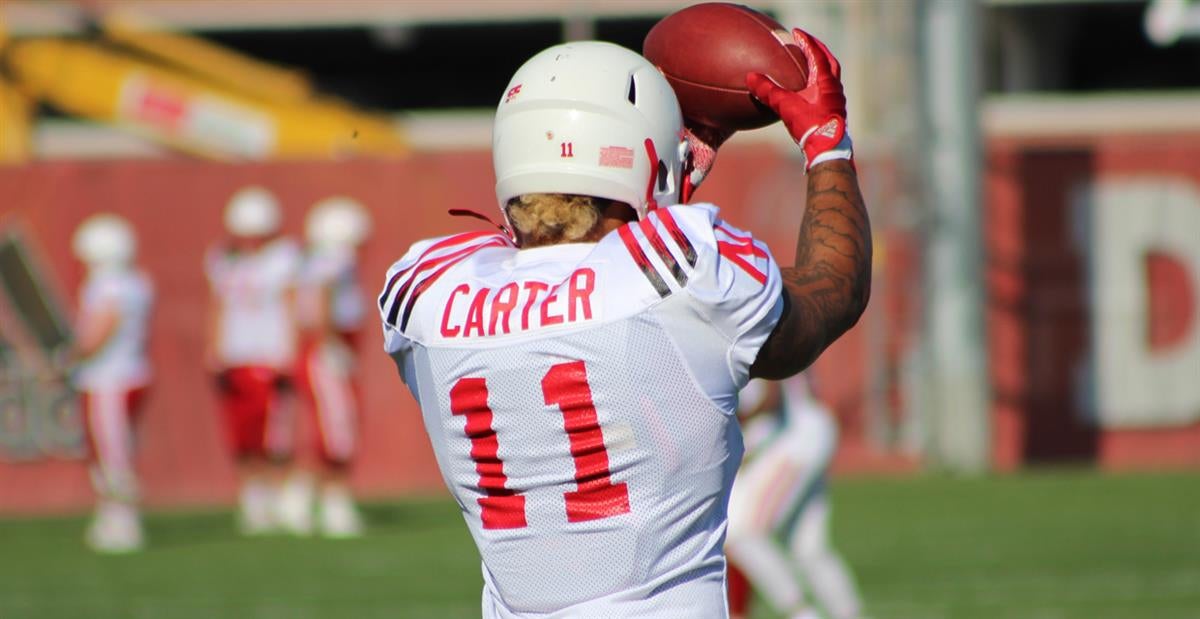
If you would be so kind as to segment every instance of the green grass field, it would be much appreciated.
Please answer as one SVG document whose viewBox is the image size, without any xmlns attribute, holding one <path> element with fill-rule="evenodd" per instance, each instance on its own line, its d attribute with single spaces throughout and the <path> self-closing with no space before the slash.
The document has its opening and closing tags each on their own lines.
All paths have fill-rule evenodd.
<svg viewBox="0 0 1200 619">
<path fill-rule="evenodd" d="M 835 540 L 857 573 L 870 617 L 877 619 L 1185 619 L 1200 618 L 1200 475 L 1100 476 L 1092 473 L 1058 472 L 1010 477 L 964 480 L 934 477 L 892 480 L 841 480 L 834 485 Z M 280 538 L 245 539 L 234 535 L 230 513 L 156 514 L 148 519 L 151 549 L 135 556 L 103 557 L 92 554 L 81 545 L 83 518 L 0 521 L 0 618 L 197 618 L 478 618 L 479 570 L 475 551 L 454 505 L 447 501 L 416 501 L 369 507 L 371 535 L 353 542 Z M 760 608 L 755 617 L 772 616 Z"/>
</svg>

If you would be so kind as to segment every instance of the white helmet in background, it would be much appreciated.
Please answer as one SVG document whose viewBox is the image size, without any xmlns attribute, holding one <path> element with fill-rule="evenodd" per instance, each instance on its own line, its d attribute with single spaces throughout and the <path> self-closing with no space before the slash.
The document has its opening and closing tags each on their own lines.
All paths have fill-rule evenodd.
<svg viewBox="0 0 1200 619">
<path fill-rule="evenodd" d="M 130 265 L 136 253 L 136 238 L 130 225 L 125 219 L 113 214 L 103 213 L 88 217 L 75 231 L 72 244 L 75 255 L 91 268 L 122 268 Z"/>
<path fill-rule="evenodd" d="M 272 235 L 280 229 L 282 216 L 279 204 L 274 195 L 262 187 L 250 186 L 240 190 L 231 197 L 224 214 L 224 221 L 229 233 L 239 237 L 260 237 Z"/>
<path fill-rule="evenodd" d="M 514 74 L 499 104 L 494 122 L 493 153 L 497 197 L 502 211 L 510 198 L 527 193 L 564 193 L 596 196 L 630 204 L 642 218 L 649 208 L 678 202 L 683 164 L 688 146 L 682 135 L 682 117 L 675 93 L 657 68 L 639 54 L 614 44 L 587 40 L 554 46 L 534 55 Z"/>
<path fill-rule="evenodd" d="M 313 206 L 306 218 L 306 237 L 311 245 L 322 248 L 353 248 L 362 243 L 369 236 L 371 221 L 368 212 L 359 202 L 347 197 L 336 196 L 322 200 Z"/>
</svg>

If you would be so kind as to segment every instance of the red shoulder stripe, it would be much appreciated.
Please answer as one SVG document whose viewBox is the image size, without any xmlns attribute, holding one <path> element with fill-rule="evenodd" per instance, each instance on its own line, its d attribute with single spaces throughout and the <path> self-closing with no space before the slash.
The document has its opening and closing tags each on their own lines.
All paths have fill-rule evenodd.
<svg viewBox="0 0 1200 619">
<path fill-rule="evenodd" d="M 459 249 L 450 253 L 435 257 L 428 260 L 419 260 L 404 271 L 410 274 L 392 298 L 390 309 L 387 316 L 387 322 L 395 327 L 404 298 L 421 273 L 438 266 L 448 261 L 458 262 L 458 258 L 463 258 L 484 247 L 503 246 L 509 244 L 500 236 L 493 233 L 486 233 L 494 238 Z M 385 297 L 384 303 L 388 302 Z M 440 270 L 437 274 L 444 272 Z M 444 246 L 449 247 L 450 243 Z"/>
<path fill-rule="evenodd" d="M 768 253 L 755 244 L 753 238 L 749 236 L 743 236 L 735 233 L 730 229 L 722 224 L 718 224 L 714 227 L 737 242 L 728 244 L 737 246 L 743 250 L 743 253 L 749 253 L 757 257 L 766 258 Z"/>
<path fill-rule="evenodd" d="M 735 232 L 723 222 L 717 222 L 714 227 L 734 239 L 743 243 L 751 243 L 753 239 L 749 236 L 744 236 Z"/>
<path fill-rule="evenodd" d="M 767 280 L 767 276 L 751 263 L 742 256 L 748 253 L 755 255 L 750 249 L 759 249 L 752 245 L 748 247 L 743 245 L 739 245 L 723 241 L 718 241 L 717 244 L 719 254 L 738 266 L 761 284 L 765 284 Z"/>
<path fill-rule="evenodd" d="M 640 221 L 639 226 L 655 251 L 670 270 L 672 275 L 680 286 L 685 286 L 688 280 L 687 276 L 678 262 L 668 249 L 658 232 L 653 222 L 648 218 Z"/>
<path fill-rule="evenodd" d="M 485 236 L 497 236 L 494 231 L 471 231 L 450 236 L 432 245 L 423 252 L 412 265 L 395 273 L 389 281 L 379 299 L 381 309 L 390 295 L 392 289 L 399 280 L 414 267 L 418 265 L 430 254 L 440 249 L 467 242 Z"/>
<path fill-rule="evenodd" d="M 695 267 L 697 259 L 697 255 L 693 246 L 688 238 L 682 231 L 671 213 L 669 208 L 656 210 L 650 213 L 651 216 L 657 216 L 664 225 L 669 235 L 682 251 L 686 260 L 691 267 Z"/>
<path fill-rule="evenodd" d="M 619 235 L 635 263 L 650 282 L 661 298 L 670 295 L 670 289 L 666 283 L 652 265 L 634 235 L 630 223 L 617 228 Z"/>
<path fill-rule="evenodd" d="M 508 243 L 490 241 L 468 248 L 468 252 L 453 259 L 421 281 L 413 290 L 404 309 L 399 328 L 402 332 L 406 328 L 418 298 L 448 270 L 468 257 L 474 252 L 486 247 L 503 246 Z M 400 306 L 400 297 L 398 297 L 393 311 Z M 395 320 L 389 316 L 390 320 Z"/>
</svg>

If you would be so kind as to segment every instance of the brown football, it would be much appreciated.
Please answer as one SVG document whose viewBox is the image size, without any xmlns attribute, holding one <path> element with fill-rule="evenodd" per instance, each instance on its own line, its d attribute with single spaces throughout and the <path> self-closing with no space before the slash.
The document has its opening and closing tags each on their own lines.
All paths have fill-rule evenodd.
<svg viewBox="0 0 1200 619">
<path fill-rule="evenodd" d="M 661 70 L 675 91 L 684 116 L 691 121 L 728 130 L 743 130 L 766 126 L 778 120 L 776 114 L 752 97 L 745 83 L 746 73 L 754 71 L 767 74 L 783 86 L 795 90 L 803 89 L 807 79 L 806 61 L 800 49 L 794 42 L 790 31 L 770 17 L 746 6 L 726 3 L 708 3 L 691 6 L 664 17 L 648 33 L 643 44 L 643 55 Z"/>
</svg>

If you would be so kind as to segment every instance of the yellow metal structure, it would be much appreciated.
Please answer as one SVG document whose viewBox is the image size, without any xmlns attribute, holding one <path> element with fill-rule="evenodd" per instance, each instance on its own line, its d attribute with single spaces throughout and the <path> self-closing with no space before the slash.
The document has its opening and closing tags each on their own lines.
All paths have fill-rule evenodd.
<svg viewBox="0 0 1200 619">
<path fill-rule="evenodd" d="M 407 150 L 399 132 L 387 118 L 359 112 L 333 100 L 309 99 L 292 102 L 264 99 L 220 87 L 204 79 L 177 72 L 126 54 L 86 42 L 61 39 L 32 39 L 12 42 L 6 53 L 10 69 L 25 91 L 72 114 L 97 121 L 113 123 L 196 154 L 221 159 L 253 159 L 283 157 L 322 157 L 352 154 L 399 154 Z"/>
<path fill-rule="evenodd" d="M 0 77 L 0 163 L 20 163 L 28 160 L 31 153 L 30 141 L 31 133 L 30 121 L 32 112 L 32 102 L 10 83 Z"/>
<path fill-rule="evenodd" d="M 0 75 L 0 95 L 0 161 L 20 160 L 29 156 L 30 99 L 48 102 L 64 112 L 94 121 L 110 123 L 188 152 L 222 160 L 326 157 L 359 154 L 397 155 L 408 149 L 396 123 L 384 116 L 367 113 L 335 99 L 318 97 L 303 72 L 274 66 L 193 36 L 162 29 L 135 15 L 117 12 L 103 18 L 102 29 L 109 45 L 86 40 L 46 38 L 6 39 L 4 24 L 0 22 L 0 50 L 8 75 Z"/>
<path fill-rule="evenodd" d="M 314 94 L 311 83 L 302 72 L 275 66 L 196 37 L 180 34 L 157 26 L 144 18 L 126 13 L 116 13 L 103 19 L 103 30 L 106 38 L 130 49 L 137 51 L 224 88 L 254 97 L 282 103 L 295 103 L 311 98 Z"/>
</svg>

